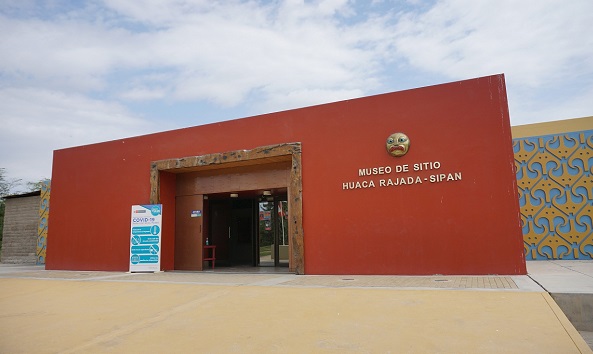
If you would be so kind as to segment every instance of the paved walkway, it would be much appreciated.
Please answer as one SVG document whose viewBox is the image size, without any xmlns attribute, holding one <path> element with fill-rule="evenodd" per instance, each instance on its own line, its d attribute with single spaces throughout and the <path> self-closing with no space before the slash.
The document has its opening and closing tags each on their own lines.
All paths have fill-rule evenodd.
<svg viewBox="0 0 593 354">
<path fill-rule="evenodd" d="M 355 276 L 297 276 L 289 274 L 239 274 L 170 272 L 153 274 L 132 274 L 117 272 L 82 272 L 46 271 L 39 267 L 0 265 L 0 353 L 80 353 L 99 352 L 132 353 L 144 352 L 191 353 L 267 352 L 295 353 L 310 352 L 335 353 L 592 353 L 585 342 L 549 295 L 528 276 L 498 277 L 441 276 L 427 277 Z"/>
<path fill-rule="evenodd" d="M 593 261 L 565 261 L 555 260 L 553 261 L 535 261 L 527 262 L 529 275 L 537 282 L 549 292 L 554 293 L 578 293 L 593 294 Z"/>
<path fill-rule="evenodd" d="M 537 261 L 527 262 L 529 275 L 535 281 L 547 291 L 550 292 L 557 303 L 562 305 L 568 311 L 566 314 L 571 320 L 573 324 L 577 324 L 587 329 L 587 331 L 580 331 L 580 333 L 590 347 L 593 348 L 593 277 L 593 261 L 568 261 L 554 260 L 552 261 Z M 584 320 L 588 324 L 583 324 Z"/>
</svg>

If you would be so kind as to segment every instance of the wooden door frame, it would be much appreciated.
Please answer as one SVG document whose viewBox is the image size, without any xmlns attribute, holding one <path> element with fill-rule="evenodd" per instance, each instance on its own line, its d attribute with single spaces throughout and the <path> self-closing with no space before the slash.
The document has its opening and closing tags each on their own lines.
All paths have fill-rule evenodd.
<svg viewBox="0 0 593 354">
<path fill-rule="evenodd" d="M 289 269 L 297 274 L 305 274 L 304 263 L 304 239 L 302 223 L 302 176 L 301 153 L 301 142 L 258 147 L 250 150 L 238 150 L 226 152 L 155 161 L 151 162 L 150 181 L 150 203 L 155 204 L 160 204 L 160 172 L 181 173 L 205 170 L 230 168 L 238 166 L 255 165 L 284 161 L 292 161 L 288 190 L 289 225 L 290 247 L 290 265 Z"/>
</svg>

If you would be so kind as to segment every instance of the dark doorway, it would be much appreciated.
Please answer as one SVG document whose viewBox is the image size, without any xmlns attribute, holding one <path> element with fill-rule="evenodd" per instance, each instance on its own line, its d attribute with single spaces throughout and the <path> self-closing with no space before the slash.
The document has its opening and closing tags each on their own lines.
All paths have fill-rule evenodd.
<svg viewBox="0 0 593 354">
<path fill-rule="evenodd" d="M 254 265 L 253 253 L 254 233 L 254 200 L 236 200 L 231 202 L 230 237 L 230 257 L 232 265 Z"/>
<path fill-rule="evenodd" d="M 256 232 L 255 215 L 256 202 L 252 199 L 228 199 L 218 200 L 214 199 L 209 201 L 210 230 L 208 239 L 209 243 L 216 246 L 216 258 L 217 266 L 255 266 L 255 262 L 253 249 L 256 242 L 255 237 Z"/>
<path fill-rule="evenodd" d="M 252 197 L 243 199 L 228 198 L 220 198 L 220 196 L 210 196 L 208 210 L 209 224 L 208 243 L 216 246 L 216 261 L 217 267 L 235 267 L 239 266 L 264 267 L 289 267 L 288 207 L 287 198 L 285 194 L 279 196 Z"/>
</svg>

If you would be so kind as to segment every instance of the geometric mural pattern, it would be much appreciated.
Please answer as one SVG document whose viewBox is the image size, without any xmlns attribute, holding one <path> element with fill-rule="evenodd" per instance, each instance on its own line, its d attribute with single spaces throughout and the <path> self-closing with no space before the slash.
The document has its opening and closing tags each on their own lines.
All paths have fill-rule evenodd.
<svg viewBox="0 0 593 354">
<path fill-rule="evenodd" d="M 46 255 L 47 239 L 47 234 L 49 218 L 49 210 L 50 190 L 51 192 L 50 184 L 50 180 L 46 180 L 41 182 L 41 195 L 39 211 L 39 219 L 37 237 L 36 264 L 45 264 Z"/>
<path fill-rule="evenodd" d="M 593 259 L 593 229 L 592 225 L 593 209 L 593 130 L 514 139 L 513 142 L 525 254 L 526 260 L 571 259 Z"/>
</svg>

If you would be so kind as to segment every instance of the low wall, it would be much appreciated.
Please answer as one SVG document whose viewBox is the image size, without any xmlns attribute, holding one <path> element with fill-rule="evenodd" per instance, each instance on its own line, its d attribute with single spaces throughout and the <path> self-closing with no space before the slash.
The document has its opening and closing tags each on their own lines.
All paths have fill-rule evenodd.
<svg viewBox="0 0 593 354">
<path fill-rule="evenodd" d="M 8 197 L 5 202 L 4 231 L 3 229 L 2 251 L 0 255 L 0 262 L 16 264 L 25 263 L 30 263 L 35 264 L 37 260 L 36 256 L 39 218 L 39 212 L 40 198 L 39 193 L 31 193 L 26 195 L 20 196 Z"/>
</svg>

